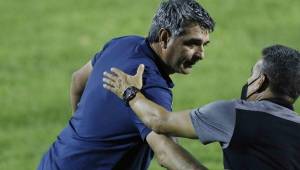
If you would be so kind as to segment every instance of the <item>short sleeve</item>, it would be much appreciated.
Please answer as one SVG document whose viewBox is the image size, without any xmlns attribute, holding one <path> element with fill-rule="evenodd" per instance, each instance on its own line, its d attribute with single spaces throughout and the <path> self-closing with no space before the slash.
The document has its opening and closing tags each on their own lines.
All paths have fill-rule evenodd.
<svg viewBox="0 0 300 170">
<path fill-rule="evenodd" d="M 102 50 L 101 52 L 100 50 L 100 52 L 96 53 L 92 59 L 92 65 L 94 68 L 94 66 L 98 59 L 101 55 Z"/>
<path fill-rule="evenodd" d="M 235 125 L 235 101 L 217 101 L 204 106 L 195 110 L 191 111 L 190 116 L 195 130 L 198 136 L 200 141 L 204 144 L 208 144 L 212 142 L 219 142 L 222 144 L 223 148 L 228 146 L 232 137 Z"/>
<path fill-rule="evenodd" d="M 111 44 L 113 40 L 112 40 L 108 42 L 103 46 L 103 47 L 101 51 L 97 52 L 91 60 L 92 62 L 91 61 L 93 68 L 94 66 L 98 60 L 101 56 L 104 50 Z"/>
<path fill-rule="evenodd" d="M 145 95 L 146 98 L 154 102 L 163 107 L 167 110 L 171 111 L 172 109 L 172 94 L 170 90 L 171 89 L 166 88 L 164 83 L 163 85 L 164 79 L 157 74 L 152 72 L 150 74 L 149 70 L 145 70 L 144 77 L 143 82 L 144 80 L 144 85 L 141 92 Z M 139 131 L 141 136 L 143 140 L 145 140 L 147 136 L 152 130 L 145 126 L 143 122 L 138 118 L 134 112 L 130 109 L 131 110 L 132 120 L 133 120 L 135 125 Z"/>
</svg>

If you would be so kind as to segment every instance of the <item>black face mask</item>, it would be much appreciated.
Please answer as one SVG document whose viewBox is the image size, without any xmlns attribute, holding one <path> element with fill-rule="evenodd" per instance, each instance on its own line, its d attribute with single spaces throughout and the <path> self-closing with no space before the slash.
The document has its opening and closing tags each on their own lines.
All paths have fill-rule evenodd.
<svg viewBox="0 0 300 170">
<path fill-rule="evenodd" d="M 248 87 L 248 83 L 247 83 L 243 85 L 241 93 L 240 99 L 245 100 L 247 100 L 247 93 Z"/>
</svg>

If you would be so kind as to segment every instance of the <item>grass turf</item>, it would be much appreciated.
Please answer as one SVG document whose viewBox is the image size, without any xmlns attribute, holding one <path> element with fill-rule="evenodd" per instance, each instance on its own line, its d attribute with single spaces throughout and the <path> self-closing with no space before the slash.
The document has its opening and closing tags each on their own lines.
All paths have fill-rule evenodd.
<svg viewBox="0 0 300 170">
<path fill-rule="evenodd" d="M 0 169 L 7 170 L 25 169 L 23 170 L 35 169 L 42 155 L 48 148 L 71 116 L 68 94 L 71 74 L 85 63 L 99 50 L 105 42 L 114 37 L 133 34 L 147 35 L 151 20 L 158 4 L 158 0 L 142 0 L 138 1 L 120 0 L 111 1 L 107 0 L 95 1 L 61 0 L 45 1 L 31 0 L 23 1 L 19 0 L 11 1 L 0 0 L 0 104 L 1 108 L 0 117 Z M 260 51 L 263 47 L 276 43 L 284 44 L 299 49 L 299 34 L 300 20 L 298 20 L 300 1 L 294 0 L 287 0 L 283 1 L 265 0 L 241 1 L 236 0 L 216 1 L 202 0 L 201 4 L 209 11 L 217 23 L 215 32 L 211 36 L 211 44 L 206 49 L 206 59 L 202 61 L 196 66 L 190 76 L 174 75 L 173 78 L 176 85 L 174 89 L 174 110 L 178 110 L 198 107 L 215 100 L 235 98 L 239 96 L 242 85 L 249 76 L 251 67 L 260 56 Z M 180 141 L 184 147 L 211 169 L 222 169 L 222 160 L 221 151 L 218 144 L 203 146 L 196 140 L 185 139 Z M 149 170 L 162 169 L 153 161 Z M 299 111 L 300 107 L 299 101 L 296 105 L 296 110 Z"/>
</svg>

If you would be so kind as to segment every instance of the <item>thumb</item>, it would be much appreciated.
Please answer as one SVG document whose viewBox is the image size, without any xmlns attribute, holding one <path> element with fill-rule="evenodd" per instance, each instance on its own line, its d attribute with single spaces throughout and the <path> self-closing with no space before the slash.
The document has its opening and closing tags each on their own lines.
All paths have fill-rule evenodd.
<svg viewBox="0 0 300 170">
<path fill-rule="evenodd" d="M 136 76 L 141 78 L 143 74 L 144 70 L 144 64 L 140 64 L 137 70 Z"/>
</svg>

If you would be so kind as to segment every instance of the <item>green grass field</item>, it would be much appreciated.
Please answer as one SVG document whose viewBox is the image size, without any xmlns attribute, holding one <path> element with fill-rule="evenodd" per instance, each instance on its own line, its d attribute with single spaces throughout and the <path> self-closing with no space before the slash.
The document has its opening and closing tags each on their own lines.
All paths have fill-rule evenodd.
<svg viewBox="0 0 300 170">
<path fill-rule="evenodd" d="M 69 85 L 72 72 L 83 65 L 101 48 L 104 43 L 114 37 L 135 34 L 146 36 L 155 11 L 160 0 L 97 0 L 84 1 L 74 0 L 54 0 L 50 1 L 28 0 L 0 0 L 0 108 L 0 170 L 30 170 L 35 169 L 42 155 L 48 148 L 71 116 L 71 111 L 69 101 Z M 201 2 L 214 18 L 217 23 L 215 32 L 211 36 L 211 42 L 206 51 L 206 59 L 198 64 L 190 76 L 174 75 L 173 78 L 176 85 L 174 89 L 174 110 L 178 110 L 198 107 L 214 100 L 235 98 L 239 97 L 241 88 L 250 74 L 251 67 L 260 56 L 260 51 L 263 47 L 276 43 L 284 44 L 299 49 L 300 43 L 299 30 L 300 26 L 299 11 L 300 1 L 296 0 L 259 0 L 245 1 L 233 0 L 219 1 L 203 0 Z M 184 147 L 211 169 L 216 170 L 222 169 L 222 155 L 218 144 L 203 146 L 199 142 L 185 139 L 180 141 Z M 149 170 L 157 170 L 162 169 L 154 161 Z M 296 105 L 296 111 L 300 111 L 299 101 Z"/>
</svg>

